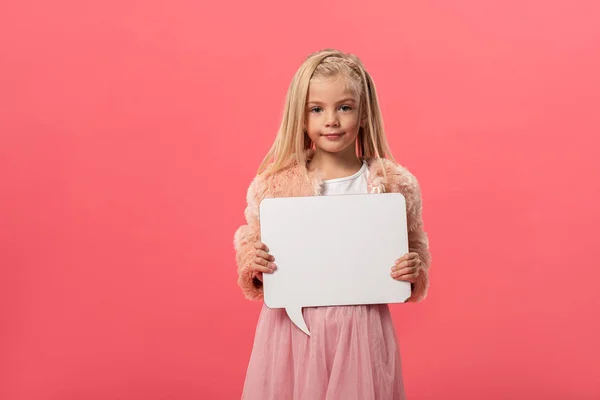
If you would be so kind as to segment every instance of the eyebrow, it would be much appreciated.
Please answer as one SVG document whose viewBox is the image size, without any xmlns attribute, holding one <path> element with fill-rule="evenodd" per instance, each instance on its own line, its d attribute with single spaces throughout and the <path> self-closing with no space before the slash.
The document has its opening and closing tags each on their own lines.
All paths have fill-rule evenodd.
<svg viewBox="0 0 600 400">
<path fill-rule="evenodd" d="M 355 101 L 354 99 L 349 97 L 350 98 L 345 98 L 337 102 L 337 104 L 344 103 L 350 103 L 348 102 L 356 103 L 356 99 Z M 307 104 L 323 105 L 325 103 L 318 101 L 308 101 Z"/>
</svg>

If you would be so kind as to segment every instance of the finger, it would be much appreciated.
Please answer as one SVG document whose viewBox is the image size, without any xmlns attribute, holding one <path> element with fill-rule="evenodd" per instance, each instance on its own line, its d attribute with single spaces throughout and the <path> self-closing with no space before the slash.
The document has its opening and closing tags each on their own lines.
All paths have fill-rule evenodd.
<svg viewBox="0 0 600 400">
<path fill-rule="evenodd" d="M 262 250 L 257 250 L 256 253 L 256 257 L 264 259 L 268 261 L 273 261 L 275 260 L 274 256 L 273 256 Z"/>
<path fill-rule="evenodd" d="M 264 273 L 273 273 L 274 271 L 275 270 L 270 268 L 270 267 L 255 263 L 252 265 L 252 269 L 255 271 L 256 271 Z"/>
<path fill-rule="evenodd" d="M 399 264 L 408 259 L 408 254 L 409 253 L 405 254 L 398 259 L 396 261 L 396 265 Z"/>
<path fill-rule="evenodd" d="M 406 266 L 411 267 L 418 267 L 418 266 L 420 262 L 418 259 L 411 259 L 406 261 Z"/>
<path fill-rule="evenodd" d="M 260 273 L 256 273 L 255 277 L 261 282 L 263 282 L 263 274 L 259 272 Z"/>
<path fill-rule="evenodd" d="M 262 250 L 266 252 L 269 252 L 269 248 L 263 243 L 259 241 L 254 243 L 254 247 L 258 250 Z"/>
<path fill-rule="evenodd" d="M 267 267 L 259 264 L 254 263 L 251 267 L 254 272 L 255 270 L 255 273 L 263 273 L 268 272 L 271 270 Z"/>
<path fill-rule="evenodd" d="M 269 268 L 272 270 L 273 270 L 277 269 L 276 264 L 268 262 L 269 261 L 262 258 L 256 257 L 254 263 L 255 261 L 255 264 Z"/>
<path fill-rule="evenodd" d="M 273 273 L 277 268 L 276 264 L 272 263 L 268 263 L 266 267 L 268 268 L 267 274 L 268 273 Z"/>
<path fill-rule="evenodd" d="M 394 271 L 393 270 L 391 274 L 394 278 L 402 276 L 402 275 L 411 274 L 415 273 L 417 269 L 416 267 L 406 267 L 402 268 Z"/>
<path fill-rule="evenodd" d="M 414 273 L 412 274 L 408 274 L 397 277 L 394 279 L 401 281 L 405 281 L 413 283 L 415 283 L 418 277 L 418 273 Z"/>
<path fill-rule="evenodd" d="M 403 279 L 403 277 L 407 277 L 407 278 L 403 280 L 415 279 L 415 280 L 420 276 L 421 272 L 421 269 L 417 267 L 417 268 L 414 269 L 405 273 L 401 273 L 399 278 Z M 411 282 L 415 283 L 412 281 L 411 281 Z"/>
<path fill-rule="evenodd" d="M 410 259 L 412 260 L 407 260 L 403 261 L 398 264 L 395 265 L 392 269 L 392 271 L 396 271 L 407 267 L 414 267 L 418 266 L 419 262 L 419 260 L 418 260 Z"/>
<path fill-rule="evenodd" d="M 396 260 L 396 264 L 400 263 L 407 260 L 418 259 L 419 257 L 419 253 L 415 252 L 410 252 L 403 255 L 403 256 Z"/>
<path fill-rule="evenodd" d="M 400 271 L 392 272 L 391 275 L 394 279 L 401 278 L 402 276 L 411 275 L 416 273 L 416 270 L 404 270 Z"/>
</svg>

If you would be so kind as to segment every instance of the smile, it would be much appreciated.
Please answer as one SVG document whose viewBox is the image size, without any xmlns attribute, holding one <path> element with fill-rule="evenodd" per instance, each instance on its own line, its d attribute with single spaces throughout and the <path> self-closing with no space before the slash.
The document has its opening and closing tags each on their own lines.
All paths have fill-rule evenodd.
<svg viewBox="0 0 600 400">
<path fill-rule="evenodd" d="M 342 133 L 332 133 L 322 134 L 322 136 L 326 137 L 328 139 L 335 139 L 339 138 L 344 135 L 344 132 L 340 132 Z"/>
</svg>

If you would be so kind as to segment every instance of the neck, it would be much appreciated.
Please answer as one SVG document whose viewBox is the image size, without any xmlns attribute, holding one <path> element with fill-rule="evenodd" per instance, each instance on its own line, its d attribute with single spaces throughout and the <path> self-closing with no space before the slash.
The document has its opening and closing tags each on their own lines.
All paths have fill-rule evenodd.
<svg viewBox="0 0 600 400">
<path fill-rule="evenodd" d="M 350 146 L 343 151 L 336 153 L 330 153 L 317 148 L 308 166 L 309 170 L 313 171 L 317 169 L 321 172 L 323 180 L 334 179 L 349 176 L 357 172 L 361 168 L 362 163 L 355 152 L 354 146 Z"/>
</svg>

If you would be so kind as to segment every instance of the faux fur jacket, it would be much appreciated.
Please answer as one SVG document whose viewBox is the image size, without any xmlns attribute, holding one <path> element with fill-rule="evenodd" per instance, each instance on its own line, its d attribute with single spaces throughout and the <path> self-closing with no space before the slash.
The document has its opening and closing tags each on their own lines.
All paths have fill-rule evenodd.
<svg viewBox="0 0 600 400">
<path fill-rule="evenodd" d="M 252 276 L 251 266 L 255 257 L 254 243 L 260 240 L 259 205 L 263 198 L 286 197 L 317 196 L 321 194 L 322 180 L 318 171 L 308 172 L 308 180 L 304 167 L 295 163 L 274 174 L 263 173 L 255 177 L 250 186 L 247 193 L 247 205 L 245 211 L 246 223 L 237 229 L 234 236 L 234 246 L 236 253 L 238 276 L 238 283 L 247 299 L 258 300 L 263 298 L 262 282 Z M 428 273 L 431 259 L 427 234 L 423 230 L 421 193 L 418 181 L 407 169 L 386 159 L 366 159 L 369 167 L 368 193 L 398 192 L 403 194 L 406 200 L 409 247 L 409 252 L 418 252 L 426 270 L 414 285 L 409 302 L 419 302 L 426 297 L 429 284 Z"/>
</svg>

